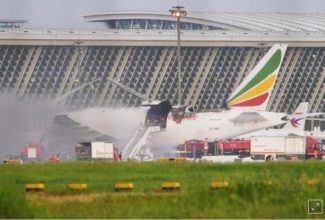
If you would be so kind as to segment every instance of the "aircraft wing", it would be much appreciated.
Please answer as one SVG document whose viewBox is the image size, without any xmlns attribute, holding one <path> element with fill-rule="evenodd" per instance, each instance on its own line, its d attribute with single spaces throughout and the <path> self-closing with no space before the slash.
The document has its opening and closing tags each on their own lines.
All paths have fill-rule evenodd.
<svg viewBox="0 0 325 220">
<path fill-rule="evenodd" d="M 257 112 L 242 112 L 237 116 L 229 120 L 237 124 L 247 123 L 252 122 L 262 121 L 266 121 L 268 119 L 264 117 L 259 113 Z"/>
</svg>

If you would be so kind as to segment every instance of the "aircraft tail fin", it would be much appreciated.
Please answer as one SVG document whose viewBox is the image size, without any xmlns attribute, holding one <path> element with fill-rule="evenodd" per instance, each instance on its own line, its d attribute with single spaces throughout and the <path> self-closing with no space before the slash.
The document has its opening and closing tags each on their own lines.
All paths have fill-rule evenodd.
<svg viewBox="0 0 325 220">
<path fill-rule="evenodd" d="M 265 110 L 273 88 L 275 84 L 278 73 L 280 69 L 287 46 L 286 44 L 275 44 L 258 63 L 234 92 L 233 92 L 228 100 L 227 104 L 229 108 L 247 108 L 257 110 Z"/>
<path fill-rule="evenodd" d="M 295 111 L 292 118 L 289 120 L 288 121 L 282 129 L 299 131 L 303 131 L 304 129 L 306 118 L 309 105 L 309 103 L 307 102 L 301 102 Z"/>
</svg>

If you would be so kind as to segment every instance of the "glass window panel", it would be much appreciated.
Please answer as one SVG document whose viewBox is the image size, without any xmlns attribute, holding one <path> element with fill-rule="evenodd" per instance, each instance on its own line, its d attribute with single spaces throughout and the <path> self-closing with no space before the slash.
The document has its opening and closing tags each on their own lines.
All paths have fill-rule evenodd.
<svg viewBox="0 0 325 220">
<path fill-rule="evenodd" d="M 161 20 L 149 20 L 148 25 L 149 23 L 149 28 L 154 29 L 160 29 L 161 27 Z"/>
<path fill-rule="evenodd" d="M 131 20 L 120 20 L 120 24 L 122 29 L 129 29 L 131 24 Z"/>
</svg>

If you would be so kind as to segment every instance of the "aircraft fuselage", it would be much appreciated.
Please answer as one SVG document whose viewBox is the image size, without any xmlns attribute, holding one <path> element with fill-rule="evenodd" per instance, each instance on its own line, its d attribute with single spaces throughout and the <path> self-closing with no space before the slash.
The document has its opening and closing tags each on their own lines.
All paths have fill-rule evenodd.
<svg viewBox="0 0 325 220">
<path fill-rule="evenodd" d="M 239 135 L 262 129 L 271 127 L 285 123 L 285 121 L 281 120 L 287 114 L 281 113 L 258 111 L 259 114 L 263 116 L 266 120 L 249 120 L 246 122 L 241 122 L 239 123 L 233 120 L 235 118 L 243 112 L 243 110 L 237 109 L 228 109 L 218 112 L 187 113 L 186 113 L 181 120 L 174 117 L 172 113 L 169 114 L 167 118 L 166 129 L 160 132 L 152 133 L 150 142 L 154 145 L 159 144 L 157 141 L 164 145 L 174 146 L 185 142 L 183 141 L 194 139 L 206 139 L 210 140 L 223 139 L 239 136 Z"/>
</svg>

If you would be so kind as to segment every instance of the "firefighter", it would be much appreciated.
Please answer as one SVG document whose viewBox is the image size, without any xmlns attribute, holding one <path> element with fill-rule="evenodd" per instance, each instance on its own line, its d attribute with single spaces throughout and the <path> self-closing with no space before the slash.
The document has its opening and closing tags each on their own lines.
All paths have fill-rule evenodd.
<svg viewBox="0 0 325 220">
<path fill-rule="evenodd" d="M 119 152 L 118 158 L 119 156 L 119 161 L 122 161 L 122 152 Z"/>
</svg>

